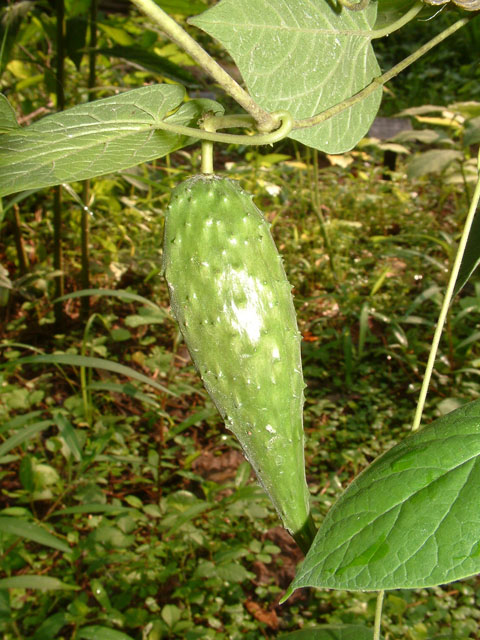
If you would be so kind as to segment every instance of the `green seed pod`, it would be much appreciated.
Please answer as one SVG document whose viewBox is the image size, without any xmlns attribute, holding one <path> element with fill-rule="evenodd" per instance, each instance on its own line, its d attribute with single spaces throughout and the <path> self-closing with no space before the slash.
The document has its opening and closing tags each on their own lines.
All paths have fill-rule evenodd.
<svg viewBox="0 0 480 640">
<path fill-rule="evenodd" d="M 286 527 L 305 551 L 315 535 L 309 514 L 309 495 L 305 477 L 303 438 L 303 394 L 304 384 L 301 365 L 300 340 L 291 292 L 281 260 L 264 217 L 252 202 L 252 197 L 242 190 L 236 182 L 211 175 L 201 175 L 189 179 L 175 188 L 166 214 L 164 244 L 164 270 L 170 293 L 171 307 L 191 355 L 207 390 L 229 429 L 233 432 Z"/>
</svg>

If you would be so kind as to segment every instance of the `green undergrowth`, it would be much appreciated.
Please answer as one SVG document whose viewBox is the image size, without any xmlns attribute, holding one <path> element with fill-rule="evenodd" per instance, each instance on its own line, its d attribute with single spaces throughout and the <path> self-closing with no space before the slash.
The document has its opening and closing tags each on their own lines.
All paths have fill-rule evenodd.
<svg viewBox="0 0 480 640">
<path fill-rule="evenodd" d="M 111 292 L 92 296 L 88 318 L 81 318 L 80 297 L 65 301 L 65 327 L 55 327 L 52 309 L 50 195 L 27 199 L 22 233 L 29 260 L 29 277 L 18 273 L 14 243 L 3 243 L 0 249 L 15 288 L 0 312 L 3 326 L 0 421 L 0 518 L 21 518 L 55 535 L 69 550 L 52 547 L 52 541 L 17 535 L 0 527 L 0 629 L 5 640 L 98 637 L 111 628 L 137 640 L 164 638 L 241 639 L 276 638 L 283 632 L 323 623 L 373 623 L 376 594 L 301 590 L 281 607 L 277 605 L 302 558 L 251 474 L 232 436 L 225 429 L 201 386 L 169 312 L 166 288 L 161 273 L 162 216 L 172 187 L 196 170 L 196 152 L 175 154 L 168 163 L 130 171 L 122 177 L 95 180 L 91 222 L 92 287 Z M 306 391 L 305 418 L 307 473 L 315 519 L 318 524 L 340 493 L 367 464 L 409 432 L 437 315 L 465 209 L 460 188 L 444 187 L 440 179 L 407 181 L 401 168 L 387 181 L 377 158 L 354 153 L 345 169 L 286 146 L 281 156 L 254 153 L 246 160 L 226 151 L 217 158 L 219 171 L 239 180 L 271 223 L 293 289 L 301 333 Z M 475 638 L 480 592 L 476 578 L 432 590 L 388 592 L 385 599 L 384 638 Z M 478 396 L 478 282 L 472 280 L 452 307 L 427 405 L 426 422 Z M 78 204 L 67 191 L 65 244 L 67 291 L 78 291 Z M 74 356 L 103 358 L 127 366 L 161 384 L 170 394 L 105 370 L 78 367 Z M 72 364 L 19 364 L 20 357 L 57 353 L 70 355 Z M 38 577 L 57 578 L 56 588 L 35 588 Z M 128 291 L 158 305 L 117 297 L 114 292 Z M 28 578 L 6 590 L 1 579 Z"/>
</svg>

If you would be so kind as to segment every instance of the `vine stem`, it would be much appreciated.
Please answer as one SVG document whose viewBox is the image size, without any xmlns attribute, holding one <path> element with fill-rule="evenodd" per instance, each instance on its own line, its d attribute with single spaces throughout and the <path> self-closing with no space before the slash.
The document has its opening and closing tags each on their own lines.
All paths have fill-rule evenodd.
<svg viewBox="0 0 480 640">
<path fill-rule="evenodd" d="M 453 265 L 443 303 L 441 308 L 430 351 L 413 422 L 412 428 L 413 432 L 419 428 L 429 386 L 441 337 L 448 312 L 454 293 L 455 286 L 458 275 L 473 221 L 480 201 L 480 152 L 479 150 L 477 162 L 478 177 L 476 186 L 467 216 L 455 259 Z"/>
<path fill-rule="evenodd" d="M 471 20 L 478 16 L 476 15 L 460 19 L 452 25 L 422 46 L 412 54 L 383 74 L 372 80 L 372 82 L 363 89 L 349 98 L 320 113 L 308 118 L 295 121 L 293 129 L 312 127 L 319 124 L 360 102 L 377 90 L 417 60 L 458 30 L 466 25 Z"/>
<path fill-rule="evenodd" d="M 163 32 L 175 43 L 179 46 L 209 74 L 240 106 L 256 120 L 258 131 L 268 132 L 275 128 L 276 123 L 270 114 L 258 105 L 252 98 L 216 61 L 175 21 L 152 0 L 131 0 L 133 4 L 160 26 Z"/>
<path fill-rule="evenodd" d="M 278 111 L 270 114 L 278 129 L 268 133 L 263 133 L 252 135 L 242 135 L 221 133 L 174 124 L 168 123 L 164 121 L 157 122 L 154 126 L 154 128 L 171 132 L 176 134 L 214 142 L 222 142 L 227 144 L 260 145 L 272 144 L 286 137 L 292 129 L 293 125 L 293 118 L 287 111 Z M 251 116 L 243 115 L 217 117 L 223 122 L 216 128 L 222 128 L 255 125 L 255 121 Z"/>
<path fill-rule="evenodd" d="M 402 27 L 414 18 L 425 6 L 423 1 L 420 0 L 415 4 L 403 15 L 397 20 L 386 27 L 382 29 L 374 30 L 372 33 L 372 38 L 376 39 L 387 36 L 394 32 Z"/>
</svg>

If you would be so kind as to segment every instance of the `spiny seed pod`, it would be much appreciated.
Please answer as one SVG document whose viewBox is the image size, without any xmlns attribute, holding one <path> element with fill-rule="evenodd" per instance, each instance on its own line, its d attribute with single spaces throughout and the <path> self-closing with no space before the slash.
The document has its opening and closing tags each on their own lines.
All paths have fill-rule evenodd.
<svg viewBox="0 0 480 640">
<path fill-rule="evenodd" d="M 303 394 L 304 384 L 301 365 L 300 340 L 290 286 L 267 223 L 250 196 L 234 181 L 211 175 L 198 175 L 175 187 L 166 215 L 164 242 L 164 270 L 170 293 L 171 307 L 196 367 L 208 392 L 230 430 L 234 433 L 259 480 L 270 497 L 285 526 L 304 550 L 308 548 L 314 532 L 309 513 L 309 496 L 305 476 L 303 437 Z"/>
</svg>

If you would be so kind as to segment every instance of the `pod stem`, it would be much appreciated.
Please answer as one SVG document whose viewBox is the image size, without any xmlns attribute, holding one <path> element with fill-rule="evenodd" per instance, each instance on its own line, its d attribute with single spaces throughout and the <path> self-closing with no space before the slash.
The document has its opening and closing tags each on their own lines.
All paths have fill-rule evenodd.
<svg viewBox="0 0 480 640">
<path fill-rule="evenodd" d="M 306 521 L 302 528 L 296 532 L 291 535 L 305 556 L 310 548 L 313 542 L 317 532 L 311 513 L 309 513 Z"/>
</svg>

